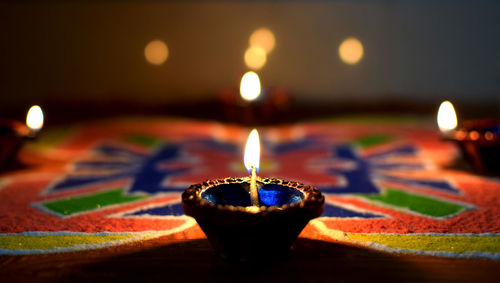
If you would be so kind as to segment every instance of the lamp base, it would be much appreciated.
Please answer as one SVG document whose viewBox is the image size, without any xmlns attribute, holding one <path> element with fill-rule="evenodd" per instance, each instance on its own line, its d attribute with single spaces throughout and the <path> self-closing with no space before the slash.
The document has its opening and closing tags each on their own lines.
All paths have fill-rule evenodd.
<svg viewBox="0 0 500 283">
<path fill-rule="evenodd" d="M 264 258 L 280 258 L 287 257 L 290 247 L 310 220 L 321 215 L 324 208 L 324 197 L 316 188 L 298 183 L 276 179 L 260 179 L 261 188 L 259 191 L 260 207 L 252 206 L 248 195 L 243 193 L 248 185 L 248 178 L 227 178 L 218 180 L 210 180 L 200 184 L 193 185 L 184 192 L 182 196 L 184 213 L 194 217 L 219 255 L 226 259 L 235 261 L 248 260 L 260 260 Z"/>
<path fill-rule="evenodd" d="M 486 119 L 482 120 L 470 120 L 464 122 L 462 128 L 454 131 L 448 135 L 446 139 L 457 143 L 464 157 L 473 167 L 477 171 L 484 174 L 495 173 L 500 173 L 500 123 L 494 120 Z"/>
</svg>

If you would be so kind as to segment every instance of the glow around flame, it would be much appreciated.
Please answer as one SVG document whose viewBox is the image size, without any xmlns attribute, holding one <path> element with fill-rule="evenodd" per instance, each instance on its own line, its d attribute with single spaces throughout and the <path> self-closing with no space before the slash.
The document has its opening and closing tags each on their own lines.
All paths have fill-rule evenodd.
<svg viewBox="0 0 500 283">
<path fill-rule="evenodd" d="M 244 74 L 241 80 L 240 87 L 240 94 L 243 99 L 248 101 L 252 101 L 256 99 L 260 95 L 261 91 L 260 81 L 258 75 L 254 72 L 251 71 Z"/>
<path fill-rule="evenodd" d="M 249 135 L 249 136 L 246 143 L 244 155 L 244 164 L 249 173 L 250 171 L 251 173 L 251 169 L 254 168 L 258 171 L 259 171 L 260 161 L 260 144 L 259 135 L 256 129 L 253 129 Z"/>
<path fill-rule="evenodd" d="M 43 127 L 44 121 L 44 117 L 43 112 L 40 106 L 36 105 L 33 105 L 29 110 L 26 117 L 26 125 L 33 131 L 37 132 Z"/>
<path fill-rule="evenodd" d="M 456 128 L 457 124 L 457 118 L 456 113 L 453 106 L 451 102 L 447 101 L 443 101 L 445 102 L 442 102 L 439 108 L 437 116 L 437 120 L 438 126 L 441 132 L 445 133 L 450 131 Z"/>
</svg>

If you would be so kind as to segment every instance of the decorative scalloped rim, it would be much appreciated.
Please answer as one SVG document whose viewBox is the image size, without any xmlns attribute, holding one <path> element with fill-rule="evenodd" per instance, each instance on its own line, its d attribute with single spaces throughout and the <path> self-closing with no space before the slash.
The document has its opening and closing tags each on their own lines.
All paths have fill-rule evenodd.
<svg viewBox="0 0 500 283">
<path fill-rule="evenodd" d="M 255 210 L 248 209 L 249 207 L 226 205 L 216 205 L 201 198 L 201 194 L 208 189 L 222 184 L 241 183 L 249 182 L 251 177 L 240 177 L 242 178 L 226 177 L 228 178 L 208 180 L 201 183 L 192 185 L 182 193 L 182 202 L 195 202 L 201 206 L 210 207 L 228 211 L 239 211 L 249 213 L 256 213 Z M 315 203 L 320 204 L 325 202 L 324 197 L 318 189 L 312 186 L 293 181 L 289 181 L 275 178 L 259 178 L 258 182 L 265 184 L 274 184 L 286 186 L 294 188 L 300 191 L 305 195 L 304 199 L 300 202 L 289 205 L 287 204 L 280 206 L 260 206 L 257 212 L 264 212 L 281 211 L 290 208 L 300 207 L 300 208 L 304 207 L 306 203 L 313 204 Z"/>
<path fill-rule="evenodd" d="M 452 131 L 446 135 L 445 139 L 455 141 L 459 143 L 464 142 L 470 142 L 477 143 L 480 145 L 488 145 L 486 146 L 499 145 L 500 147 L 500 136 L 492 131 L 483 131 L 485 126 L 486 125 L 495 125 L 500 128 L 500 124 L 496 121 L 482 119 L 484 120 L 467 120 L 462 123 L 466 124 L 457 129 Z M 475 132 L 479 135 L 476 139 L 472 139 L 469 134 Z M 491 137 L 487 139 L 487 135 L 491 135 Z"/>
</svg>

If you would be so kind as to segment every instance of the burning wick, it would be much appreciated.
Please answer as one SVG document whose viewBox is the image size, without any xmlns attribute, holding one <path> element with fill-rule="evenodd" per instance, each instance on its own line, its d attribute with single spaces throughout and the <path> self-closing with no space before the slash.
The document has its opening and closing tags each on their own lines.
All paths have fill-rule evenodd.
<svg viewBox="0 0 500 283">
<path fill-rule="evenodd" d="M 259 178 L 257 175 L 257 171 L 259 170 L 260 160 L 260 145 L 259 136 L 257 130 L 253 129 L 249 135 L 246 143 L 244 157 L 244 163 L 246 168 L 249 172 L 251 174 L 250 179 L 250 194 L 253 207 L 254 206 L 259 206 L 259 198 L 258 194 L 257 181 Z"/>
<path fill-rule="evenodd" d="M 257 179 L 256 168 L 254 167 L 252 167 L 251 172 L 250 191 L 252 203 L 253 206 L 259 206 L 259 200 L 257 186 L 257 182 L 256 184 Z"/>
</svg>

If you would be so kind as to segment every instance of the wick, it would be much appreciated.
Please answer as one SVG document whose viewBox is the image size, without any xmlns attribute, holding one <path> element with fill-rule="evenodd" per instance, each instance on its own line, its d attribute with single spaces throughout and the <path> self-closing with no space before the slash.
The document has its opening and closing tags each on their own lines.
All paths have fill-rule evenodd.
<svg viewBox="0 0 500 283">
<path fill-rule="evenodd" d="M 250 194 L 253 207 L 254 206 L 259 206 L 259 199 L 257 187 L 257 179 L 256 168 L 252 166 L 251 169 L 250 189 Z"/>
</svg>

